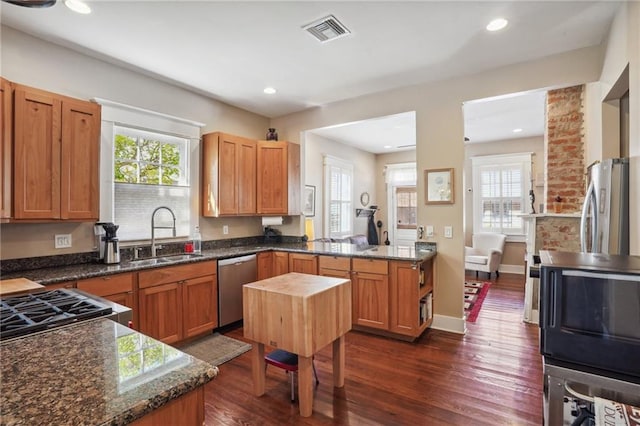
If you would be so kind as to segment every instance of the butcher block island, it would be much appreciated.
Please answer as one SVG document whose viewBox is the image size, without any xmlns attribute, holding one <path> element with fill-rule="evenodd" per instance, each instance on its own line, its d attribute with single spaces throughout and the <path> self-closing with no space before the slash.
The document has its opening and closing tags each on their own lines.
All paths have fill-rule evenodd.
<svg viewBox="0 0 640 426">
<path fill-rule="evenodd" d="M 217 368 L 158 341 L 108 319 L 101 318 L 82 322 L 44 332 L 4 341 L 0 345 L 0 425 L 54 425 L 73 424 L 146 425 L 163 424 L 202 425 L 204 420 L 204 385 L 218 374 Z"/>
<path fill-rule="evenodd" d="M 333 343 L 333 364 L 334 386 L 341 388 L 344 384 L 344 369 L 345 359 L 344 336 L 351 328 L 351 283 L 349 279 L 327 277 L 298 273 L 290 273 L 244 285 L 243 292 L 244 336 L 255 342 L 252 352 L 252 370 L 254 385 L 254 393 L 258 396 L 265 394 L 265 344 L 298 355 L 298 365 L 300 413 L 305 417 L 311 415 L 313 402 L 312 371 L 312 355 L 329 344 Z"/>
</svg>

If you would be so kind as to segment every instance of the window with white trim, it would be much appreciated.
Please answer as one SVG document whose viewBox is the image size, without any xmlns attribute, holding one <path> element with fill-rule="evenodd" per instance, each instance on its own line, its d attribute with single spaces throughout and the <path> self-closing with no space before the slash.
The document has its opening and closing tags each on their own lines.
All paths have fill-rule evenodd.
<svg viewBox="0 0 640 426">
<path fill-rule="evenodd" d="M 524 224 L 521 215 L 526 214 L 530 186 L 532 153 L 527 153 L 472 157 L 473 181 L 473 201 L 474 232 L 495 232 L 510 235 L 525 235 Z"/>
<path fill-rule="evenodd" d="M 149 239 L 151 235 L 151 214 L 155 208 L 162 205 L 170 208 L 176 216 L 176 236 L 189 236 L 190 222 L 189 150 L 189 139 L 160 133 L 119 126 L 114 126 L 114 222 L 119 225 L 118 236 L 123 240 L 132 240 Z M 156 223 L 160 226 L 170 226 L 174 223 L 171 214 L 165 210 L 157 212 Z M 157 229 L 156 238 L 173 237 L 172 229 Z"/>
<path fill-rule="evenodd" d="M 352 210 L 353 188 L 353 164 L 344 160 L 328 156 L 324 156 L 325 189 L 325 236 L 332 238 L 342 238 L 353 234 L 353 214 Z"/>
</svg>

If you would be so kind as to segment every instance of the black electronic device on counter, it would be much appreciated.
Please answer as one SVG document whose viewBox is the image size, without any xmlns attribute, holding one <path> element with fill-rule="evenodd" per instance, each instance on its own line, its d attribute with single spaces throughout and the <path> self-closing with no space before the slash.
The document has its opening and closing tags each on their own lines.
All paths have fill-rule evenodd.
<svg viewBox="0 0 640 426">
<path fill-rule="evenodd" d="M 281 232 L 277 230 L 268 226 L 264 228 L 264 243 L 281 243 L 282 241 L 282 237 Z"/>
</svg>

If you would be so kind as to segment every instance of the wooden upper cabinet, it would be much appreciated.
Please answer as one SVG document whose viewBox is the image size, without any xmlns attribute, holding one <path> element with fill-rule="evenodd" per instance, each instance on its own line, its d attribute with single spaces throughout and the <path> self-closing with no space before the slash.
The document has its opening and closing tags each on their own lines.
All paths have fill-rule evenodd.
<svg viewBox="0 0 640 426">
<path fill-rule="evenodd" d="M 257 164 L 257 214 L 274 214 L 293 215 L 300 214 L 300 146 L 289 142 L 258 141 Z"/>
<path fill-rule="evenodd" d="M 215 217 L 227 215 L 245 215 L 256 214 L 256 141 L 249 139 L 218 132 L 203 135 L 202 192 L 202 216 Z"/>
<path fill-rule="evenodd" d="M 11 187 L 12 181 L 11 177 L 12 173 L 12 129 L 13 107 L 13 89 L 10 82 L 0 77 L 0 180 L 0 219 L 11 218 Z"/>
<path fill-rule="evenodd" d="M 97 221 L 99 213 L 99 154 L 100 132 L 100 106 L 93 103 L 77 100 L 16 84 L 14 92 L 14 190 L 13 195 L 14 219 L 55 220 L 61 219 Z"/>
<path fill-rule="evenodd" d="M 99 213 L 99 161 L 101 114 L 101 107 L 97 104 L 88 102 L 65 99 L 62 103 L 62 112 L 61 199 L 61 219 L 98 219 Z"/>
</svg>

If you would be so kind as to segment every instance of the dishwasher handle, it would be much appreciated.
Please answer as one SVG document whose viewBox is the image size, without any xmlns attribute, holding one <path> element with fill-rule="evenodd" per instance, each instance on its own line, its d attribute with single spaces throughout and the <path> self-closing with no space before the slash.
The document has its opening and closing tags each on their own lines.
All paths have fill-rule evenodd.
<svg viewBox="0 0 640 426">
<path fill-rule="evenodd" d="M 248 262 L 255 262 L 256 260 L 256 256 L 257 255 L 253 254 L 252 255 L 248 255 L 244 256 L 236 257 L 220 260 L 218 262 L 218 267 L 222 266 L 237 265 Z"/>
</svg>

